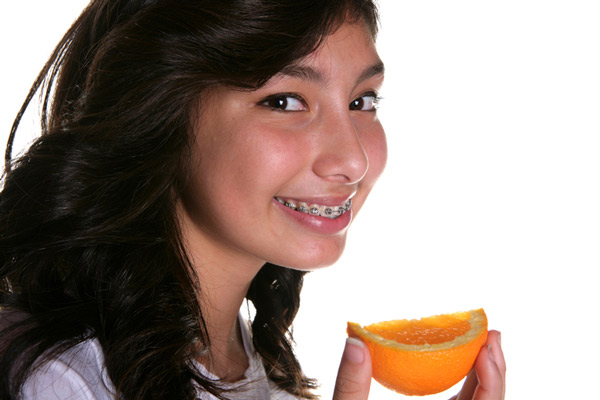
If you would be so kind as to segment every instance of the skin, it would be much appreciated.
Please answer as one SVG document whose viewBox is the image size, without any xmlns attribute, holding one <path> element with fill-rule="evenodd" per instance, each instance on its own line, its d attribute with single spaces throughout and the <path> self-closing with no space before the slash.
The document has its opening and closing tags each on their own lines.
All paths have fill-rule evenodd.
<svg viewBox="0 0 600 400">
<path fill-rule="evenodd" d="M 343 252 L 348 228 L 354 215 L 359 211 L 385 166 L 387 155 L 385 135 L 374 107 L 377 92 L 383 81 L 383 68 L 370 35 L 362 24 L 346 24 L 327 38 L 315 52 L 274 77 L 258 90 L 246 91 L 223 87 L 213 90 L 203 98 L 197 123 L 190 183 L 177 209 L 186 247 L 202 284 L 201 300 L 212 344 L 210 354 L 200 359 L 214 374 L 234 381 L 242 376 L 248 364 L 239 333 L 237 315 L 252 279 L 266 262 L 302 270 L 310 270 L 333 264 Z M 294 211 L 278 203 L 275 197 L 333 206 L 343 205 L 352 198 L 352 209 L 335 220 Z"/>
<path fill-rule="evenodd" d="M 352 219 L 360 209 L 385 166 L 387 155 L 385 136 L 373 104 L 383 80 L 383 68 L 370 35 L 362 24 L 344 24 L 312 54 L 269 80 L 266 85 L 254 91 L 242 91 L 229 88 L 217 88 L 203 98 L 197 123 L 189 188 L 178 205 L 178 214 L 186 248 L 202 284 L 201 300 L 211 341 L 211 353 L 197 357 L 212 372 L 226 380 L 234 381 L 241 378 L 249 364 L 241 340 L 237 316 L 251 281 L 266 262 L 303 270 L 310 270 L 333 264 L 343 252 L 347 231 Z M 497 400 L 503 398 L 505 367 L 497 333 L 491 332 L 486 346 L 481 351 L 474 370 L 457 399 Z M 334 399 L 341 400 L 367 399 L 371 380 L 370 353 L 360 341 L 348 340 L 340 366 Z M 341 205 L 352 197 L 352 210 L 335 221 L 299 213 L 280 204 L 275 198 L 290 199 L 333 206 Z"/>
<path fill-rule="evenodd" d="M 474 368 L 467 377 L 460 392 L 449 400 L 503 400 L 505 391 L 506 366 L 500 342 L 500 333 L 496 331 L 490 331 L 486 343 L 482 348 L 476 360 Z M 333 400 L 368 400 L 372 372 L 369 352 L 365 345 L 355 339 L 348 339 L 342 358 L 334 392 Z"/>
</svg>

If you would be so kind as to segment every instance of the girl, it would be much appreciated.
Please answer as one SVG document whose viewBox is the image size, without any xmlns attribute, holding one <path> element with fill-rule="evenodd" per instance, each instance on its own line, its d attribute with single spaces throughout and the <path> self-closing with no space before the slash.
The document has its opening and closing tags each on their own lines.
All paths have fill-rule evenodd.
<svg viewBox="0 0 600 400">
<path fill-rule="evenodd" d="M 384 133 L 376 115 L 377 93 L 383 79 L 383 66 L 374 47 L 377 25 L 376 6 L 369 0 L 237 0 L 93 0 L 68 31 L 35 82 L 10 134 L 0 206 L 0 263 L 2 320 L 0 343 L 0 391 L 5 398 L 48 399 L 272 399 L 314 398 L 315 382 L 304 375 L 292 350 L 290 328 L 298 307 L 304 272 L 334 263 L 343 251 L 347 229 L 383 170 L 387 154 Z M 334 397 L 342 400 L 367 398 L 371 370 L 368 350 L 352 339 L 346 344 Z M 476 368 L 480 379 L 460 395 L 483 399 L 502 398 L 503 372 L 500 347 L 490 334 L 495 363 L 484 347 Z M 37 90 L 43 90 L 42 135 L 21 158 L 12 160 L 11 144 L 24 110 Z M 256 310 L 250 327 L 237 315 L 245 297 Z"/>
</svg>

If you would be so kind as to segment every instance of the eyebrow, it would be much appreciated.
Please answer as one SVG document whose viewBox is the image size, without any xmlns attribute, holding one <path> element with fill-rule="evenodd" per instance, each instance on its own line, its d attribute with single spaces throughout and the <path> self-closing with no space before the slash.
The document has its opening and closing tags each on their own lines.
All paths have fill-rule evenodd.
<svg viewBox="0 0 600 400">
<path fill-rule="evenodd" d="M 375 64 L 367 68 L 362 72 L 357 81 L 357 83 L 359 83 L 372 77 L 378 75 L 383 75 L 385 71 L 385 69 L 384 65 L 382 61 L 380 61 Z"/>
<path fill-rule="evenodd" d="M 283 68 L 280 74 L 298 78 L 317 83 L 325 83 L 326 79 L 323 73 L 309 66 L 298 64 L 292 64 Z M 357 84 L 372 77 L 378 75 L 384 75 L 385 68 L 382 61 L 378 61 L 378 62 L 364 69 L 357 79 Z"/>
</svg>

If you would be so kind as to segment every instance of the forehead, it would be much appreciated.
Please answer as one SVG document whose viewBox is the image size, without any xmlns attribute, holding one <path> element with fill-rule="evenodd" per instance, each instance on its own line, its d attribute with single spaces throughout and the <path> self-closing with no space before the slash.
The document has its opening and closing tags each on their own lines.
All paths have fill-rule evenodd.
<svg viewBox="0 0 600 400">
<path fill-rule="evenodd" d="M 361 81 L 376 75 L 382 75 L 384 71 L 383 65 L 377 53 L 373 36 L 363 23 L 344 23 L 337 31 L 325 38 L 319 47 L 312 53 L 296 62 L 285 67 L 278 75 L 290 76 L 323 84 L 327 78 L 341 72 L 358 72 L 357 80 Z"/>
</svg>

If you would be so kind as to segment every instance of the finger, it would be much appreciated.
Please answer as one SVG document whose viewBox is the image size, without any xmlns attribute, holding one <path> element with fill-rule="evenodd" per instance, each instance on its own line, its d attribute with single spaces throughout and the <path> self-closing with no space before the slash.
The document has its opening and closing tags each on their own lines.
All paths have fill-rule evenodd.
<svg viewBox="0 0 600 400">
<path fill-rule="evenodd" d="M 472 369 L 469 373 L 462 387 L 460 392 L 449 400 L 471 400 L 476 389 L 478 384 L 478 380 L 475 369 Z"/>
<path fill-rule="evenodd" d="M 506 386 L 506 364 L 503 352 L 501 345 L 501 333 L 497 331 L 489 331 L 487 343 L 490 346 L 492 357 L 501 375 L 502 379 L 502 399 L 504 399 L 505 392 Z"/>
<path fill-rule="evenodd" d="M 492 358 L 496 364 L 502 377 L 503 385 L 502 397 L 503 399 L 505 386 L 504 382 L 505 378 L 506 367 L 500 344 L 500 333 L 497 331 L 490 331 L 485 346 L 491 346 Z M 474 367 L 467 376 L 467 377 L 460 392 L 449 400 L 470 400 L 475 398 L 474 395 L 479 383 L 476 369 Z"/>
<path fill-rule="evenodd" d="M 504 399 L 505 380 L 505 371 L 506 369 L 504 359 L 500 345 L 499 336 L 499 332 L 495 331 L 490 331 L 486 345 L 483 346 L 475 363 L 475 369 L 479 383 L 475 391 L 473 398 L 475 400 L 500 400 Z"/>
<path fill-rule="evenodd" d="M 367 400 L 371 381 L 372 370 L 370 355 L 368 350 L 361 340 L 348 337 L 342 358 L 335 386 L 333 400 Z"/>
<path fill-rule="evenodd" d="M 506 365 L 504 355 L 501 346 L 501 336 L 500 332 L 496 331 L 489 331 L 487 343 L 491 345 L 492 355 L 499 370 L 504 379 L 505 378 L 506 372 Z"/>
</svg>

